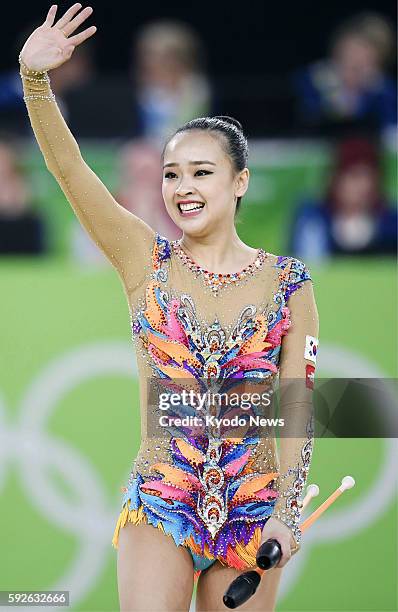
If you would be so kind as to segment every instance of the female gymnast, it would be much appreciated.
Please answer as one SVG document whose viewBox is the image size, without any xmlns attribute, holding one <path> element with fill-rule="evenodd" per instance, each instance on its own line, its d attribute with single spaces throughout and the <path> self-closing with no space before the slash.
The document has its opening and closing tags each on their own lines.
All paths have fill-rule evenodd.
<svg viewBox="0 0 398 612">
<path fill-rule="evenodd" d="M 123 495 L 123 501 L 112 543 L 118 551 L 117 563 L 120 606 L 122 610 L 147 611 L 174 611 L 189 610 L 194 585 L 197 580 L 196 611 L 225 610 L 222 597 L 230 582 L 244 570 L 255 567 L 256 551 L 264 540 L 277 538 L 283 553 L 279 566 L 268 572 L 254 596 L 240 610 L 273 611 L 282 568 L 300 545 L 300 497 L 309 470 L 313 445 L 312 429 L 294 437 L 281 436 L 279 450 L 273 437 L 254 435 L 248 424 L 240 426 L 239 435 L 220 434 L 212 424 L 205 432 L 168 428 L 170 435 L 155 436 L 151 424 L 147 381 L 155 379 L 166 385 L 183 381 L 199 391 L 205 380 L 244 384 L 254 377 L 262 380 L 305 381 L 298 392 L 286 393 L 279 409 L 289 417 L 311 404 L 318 337 L 318 315 L 309 271 L 301 261 L 250 247 L 238 237 L 234 219 L 249 183 L 247 142 L 239 122 L 229 117 L 208 117 L 191 120 L 168 139 L 162 155 L 163 173 L 162 192 L 167 212 L 182 231 L 182 239 L 171 241 L 153 231 L 146 223 L 119 205 L 82 157 L 80 149 L 63 118 L 52 92 L 48 71 L 69 60 L 75 48 L 95 33 L 95 25 L 73 34 L 94 10 L 76 3 L 56 21 L 57 5 L 52 5 L 43 24 L 33 31 L 20 52 L 19 60 L 25 100 L 31 124 L 48 169 L 53 174 L 84 227 L 118 272 L 128 301 L 140 380 L 141 445 Z M 212 404 L 213 416 L 222 412 Z"/>
</svg>

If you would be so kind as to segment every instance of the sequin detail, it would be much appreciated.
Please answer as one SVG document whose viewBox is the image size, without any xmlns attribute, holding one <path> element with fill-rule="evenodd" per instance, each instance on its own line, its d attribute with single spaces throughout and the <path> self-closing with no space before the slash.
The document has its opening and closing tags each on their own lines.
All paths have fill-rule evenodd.
<svg viewBox="0 0 398 612">
<path fill-rule="evenodd" d="M 152 358 L 154 374 L 160 377 L 180 378 L 185 377 L 191 381 L 194 389 L 199 391 L 199 380 L 213 378 L 243 378 L 247 376 L 260 378 L 277 372 L 282 336 L 287 333 L 290 323 L 290 313 L 282 298 L 276 293 L 277 312 L 257 312 L 256 305 L 248 305 L 243 308 L 230 335 L 227 335 L 217 319 L 205 329 L 201 327 L 193 300 L 187 293 L 173 298 L 167 289 L 162 289 L 160 282 L 166 283 L 168 276 L 167 267 L 162 268 L 161 263 L 168 260 L 170 253 L 167 242 L 160 236 L 155 242 L 153 250 L 153 264 L 154 270 L 151 281 L 146 288 L 146 305 L 132 322 L 132 333 L 139 335 L 143 346 Z"/>
<path fill-rule="evenodd" d="M 159 463 L 150 468 L 161 476 L 145 481 L 139 472 L 132 480 L 124 495 L 123 504 L 131 511 L 144 513 L 151 524 L 158 526 L 160 522 L 165 532 L 172 536 L 177 545 L 182 544 L 190 547 L 193 552 L 216 558 L 231 566 L 242 569 L 254 562 L 258 536 L 272 512 L 278 494 L 272 486 L 278 473 L 260 474 L 253 470 L 253 450 L 258 440 L 249 438 L 242 440 L 233 439 L 219 440 L 216 446 L 207 436 L 186 439 L 171 439 L 170 463 Z M 243 551 L 237 552 L 236 547 L 248 547 L 251 543 L 253 547 L 250 558 L 246 558 Z M 114 537 L 114 545 L 117 545 L 118 527 Z"/>
<path fill-rule="evenodd" d="M 279 274 L 280 290 L 282 293 L 285 301 L 287 301 L 292 294 L 298 289 L 301 283 L 307 280 L 312 280 L 310 273 L 308 269 L 303 262 L 293 257 L 285 256 L 278 256 L 275 266 L 281 270 Z"/>
<path fill-rule="evenodd" d="M 258 253 L 255 261 L 250 264 L 240 271 L 235 273 L 217 273 L 209 271 L 198 264 L 183 250 L 178 240 L 173 240 L 171 243 L 172 248 L 184 264 L 194 273 L 198 276 L 202 275 L 204 283 L 211 289 L 214 296 L 217 296 L 219 291 L 223 286 L 227 286 L 248 276 L 252 275 L 261 268 L 268 254 L 261 248 L 258 249 Z"/>
<path fill-rule="evenodd" d="M 275 512 L 274 517 L 280 520 L 291 529 L 298 544 L 301 539 L 301 532 L 299 525 L 302 508 L 301 496 L 306 482 L 312 458 L 314 438 L 314 428 L 313 417 L 311 417 L 307 427 L 307 439 L 301 450 L 301 460 L 300 464 L 293 468 L 290 467 L 286 476 L 294 475 L 294 480 L 291 486 L 287 488 L 283 495 L 286 500 L 285 507 Z"/>
</svg>

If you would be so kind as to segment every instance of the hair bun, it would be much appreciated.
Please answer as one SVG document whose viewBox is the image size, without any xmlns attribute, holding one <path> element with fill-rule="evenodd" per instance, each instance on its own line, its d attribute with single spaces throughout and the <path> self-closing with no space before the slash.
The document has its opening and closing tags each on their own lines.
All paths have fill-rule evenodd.
<svg viewBox="0 0 398 612">
<path fill-rule="evenodd" d="M 228 116 L 224 116 L 223 115 L 219 116 L 215 116 L 214 118 L 226 122 L 224 123 L 229 123 L 233 125 L 243 132 L 243 128 L 241 123 L 236 119 L 232 117 Z"/>
</svg>

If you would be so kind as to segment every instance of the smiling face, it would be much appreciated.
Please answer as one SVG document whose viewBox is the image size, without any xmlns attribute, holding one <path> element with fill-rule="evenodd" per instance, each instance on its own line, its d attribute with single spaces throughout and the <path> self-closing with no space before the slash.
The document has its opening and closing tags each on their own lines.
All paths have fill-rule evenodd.
<svg viewBox="0 0 398 612">
<path fill-rule="evenodd" d="M 231 159 L 222 146 L 221 141 L 224 136 L 202 130 L 192 130 L 176 134 L 167 145 L 164 154 L 162 192 L 167 211 L 171 218 L 182 231 L 197 236 L 206 234 L 216 229 L 228 228 L 234 221 L 236 198 L 244 195 L 248 186 L 249 173 L 247 168 L 238 173 L 234 170 Z"/>
</svg>

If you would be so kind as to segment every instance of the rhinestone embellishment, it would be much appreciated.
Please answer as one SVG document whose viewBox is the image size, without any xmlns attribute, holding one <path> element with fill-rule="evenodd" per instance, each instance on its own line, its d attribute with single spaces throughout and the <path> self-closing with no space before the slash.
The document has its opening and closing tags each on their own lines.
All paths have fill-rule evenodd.
<svg viewBox="0 0 398 612">
<path fill-rule="evenodd" d="M 231 284 L 253 274 L 262 267 L 264 261 L 268 254 L 261 248 L 258 249 L 256 260 L 238 272 L 234 273 L 217 273 L 209 271 L 198 264 L 184 251 L 179 242 L 179 240 L 174 240 L 170 242 L 174 251 L 188 268 L 195 273 L 202 276 L 205 283 L 211 290 L 213 295 L 217 297 L 220 288 Z"/>
</svg>

